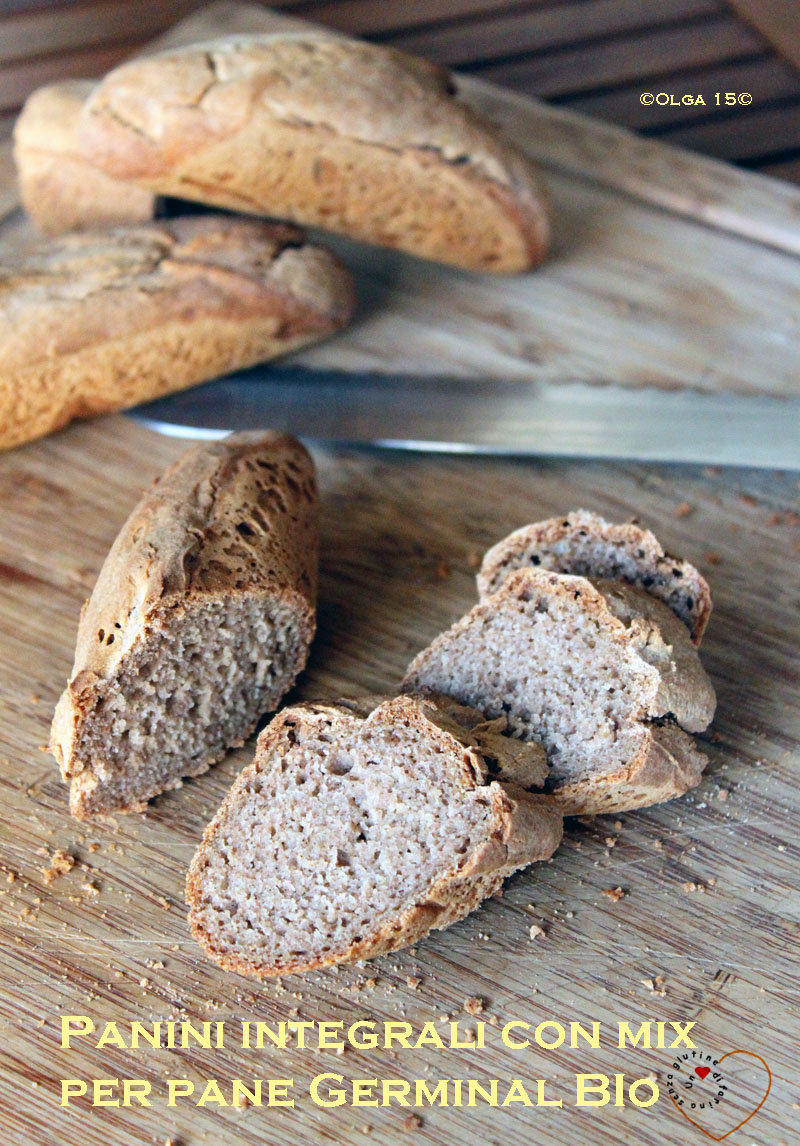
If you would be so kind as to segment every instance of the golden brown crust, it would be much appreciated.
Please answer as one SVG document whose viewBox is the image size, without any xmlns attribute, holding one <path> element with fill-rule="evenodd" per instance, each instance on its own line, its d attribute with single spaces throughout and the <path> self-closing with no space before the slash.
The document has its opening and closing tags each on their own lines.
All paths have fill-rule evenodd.
<svg viewBox="0 0 800 1146">
<path fill-rule="evenodd" d="M 565 816 L 601 814 L 637 809 L 668 801 L 683 795 L 700 782 L 709 759 L 697 748 L 692 738 L 672 721 L 649 726 L 646 752 L 629 768 L 612 775 L 606 774 L 593 781 L 591 777 L 554 789 L 552 796 Z"/>
<path fill-rule="evenodd" d="M 260 735 L 254 761 L 239 776 L 206 832 L 188 871 L 186 892 L 191 932 L 209 957 L 226 969 L 262 978 L 298 973 L 338 963 L 370 959 L 408 945 L 424 937 L 431 929 L 443 929 L 475 909 L 481 901 L 498 889 L 508 874 L 530 863 L 549 858 L 559 845 L 563 824 L 551 797 L 531 794 L 514 785 L 487 780 L 488 766 L 467 729 L 471 719 L 462 715 L 454 722 L 452 701 L 442 711 L 431 696 L 400 696 L 382 702 L 365 719 L 356 715 L 365 709 L 365 698 L 334 705 L 308 704 L 285 709 Z M 482 787 L 492 808 L 491 830 L 484 841 L 453 870 L 443 872 L 420 898 L 377 926 L 359 942 L 317 958 L 278 966 L 258 966 L 233 952 L 217 950 L 202 923 L 204 859 L 225 827 L 228 810 L 234 808 L 270 751 L 281 746 L 288 726 L 322 717 L 331 723 L 331 737 L 359 726 L 380 723 L 396 729 L 401 736 L 404 725 L 422 732 L 442 747 L 443 766 L 460 768 L 462 788 L 467 792 Z"/>
<path fill-rule="evenodd" d="M 317 493 L 313 462 L 301 444 L 289 436 L 271 432 L 243 433 L 187 452 L 157 480 L 133 510 L 111 548 L 80 618 L 73 671 L 54 715 L 50 746 L 66 781 L 71 781 L 70 809 L 79 819 L 91 814 L 101 795 L 94 770 L 75 763 L 75 751 L 85 723 L 110 680 L 132 650 L 143 642 L 167 612 L 184 611 L 196 600 L 258 593 L 293 609 L 305 654 L 295 667 L 295 676 L 302 668 L 314 633 L 318 546 Z M 141 811 L 142 799 L 113 811 Z M 206 760 L 198 770 L 205 771 L 211 762 Z M 240 531 L 244 520 L 250 533 Z"/>
<path fill-rule="evenodd" d="M 529 161 L 455 98 L 443 70 L 387 49 L 310 31 L 238 38 L 166 52 L 117 67 L 91 93 L 79 117 L 80 156 L 112 176 L 157 192 L 250 212 L 277 215 L 474 270 L 517 271 L 535 266 L 547 252 L 548 224 L 541 192 Z"/>
<path fill-rule="evenodd" d="M 0 448 L 8 448 L 61 427 L 73 418 L 119 409 L 254 363 L 317 340 L 346 324 L 354 307 L 351 277 L 327 251 L 305 244 L 295 228 L 246 220 L 199 216 L 99 233 L 75 233 L 35 247 L 17 261 L 0 268 Z"/>
<path fill-rule="evenodd" d="M 621 578 L 632 582 L 668 604 L 690 629 L 694 643 L 699 645 L 711 614 L 712 604 L 709 586 L 697 569 L 689 563 L 666 553 L 654 534 L 633 522 L 614 524 L 589 511 L 577 510 L 565 515 L 530 524 L 513 532 L 490 549 L 486 554 L 477 577 L 479 594 L 483 598 L 498 589 L 507 573 L 516 568 L 531 566 L 595 578 Z M 599 542 L 607 548 L 607 555 L 601 560 L 592 554 L 589 548 Z"/>
<path fill-rule="evenodd" d="M 34 92 L 27 100 L 14 126 L 14 157 L 23 206 L 38 228 L 45 234 L 54 235 L 87 227 L 98 227 L 145 222 L 154 218 L 157 196 L 146 188 L 115 179 L 80 156 L 77 134 L 80 111 L 94 85 L 92 81 L 72 80 L 49 85 Z"/>
</svg>

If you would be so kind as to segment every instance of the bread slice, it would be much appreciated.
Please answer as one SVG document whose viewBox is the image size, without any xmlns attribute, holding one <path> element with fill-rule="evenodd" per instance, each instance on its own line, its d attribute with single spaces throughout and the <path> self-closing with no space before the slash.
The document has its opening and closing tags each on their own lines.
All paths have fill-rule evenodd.
<svg viewBox="0 0 800 1146">
<path fill-rule="evenodd" d="M 634 587 L 539 570 L 521 569 L 509 574 L 500 588 L 439 637 L 411 663 L 402 687 L 404 691 L 435 690 L 481 710 L 489 717 L 505 716 L 510 733 L 524 741 L 539 741 L 546 749 L 550 771 L 547 786 L 565 814 L 587 814 L 639 807 L 676 797 L 698 782 L 706 761 L 683 728 L 701 731 L 713 717 L 715 696 L 687 633 L 665 605 Z"/>
<path fill-rule="evenodd" d="M 234 38 L 169 51 L 120 65 L 91 92 L 80 114 L 79 143 L 82 158 L 111 176 L 161 194 L 318 226 L 359 239 L 473 270 L 522 271 L 542 261 L 548 243 L 548 224 L 540 189 L 530 162 L 454 96 L 451 83 L 443 69 L 386 48 L 311 30 Z"/>
<path fill-rule="evenodd" d="M 487 764 L 464 724 L 453 720 L 430 699 L 407 696 L 387 700 L 365 715 L 372 703 L 308 704 L 284 709 L 260 735 L 254 761 L 239 776 L 207 831 L 187 873 L 187 899 L 192 932 L 207 954 L 226 969 L 266 978 L 377 956 L 418 941 L 432 929 L 448 927 L 497 890 L 508 873 L 551 855 L 561 839 L 561 816 L 549 799 L 490 779 Z"/>
<path fill-rule="evenodd" d="M 163 223 L 72 234 L 34 246 L 0 267 L 0 448 L 8 448 L 57 429 L 74 418 L 121 409 L 285 353 L 330 334 L 348 323 L 354 304 L 352 280 L 335 258 L 324 249 L 306 244 L 296 228 L 233 218 L 194 216 Z"/>
<path fill-rule="evenodd" d="M 480 596 L 485 597 L 495 592 L 512 569 L 534 567 L 595 578 L 621 579 L 641 588 L 666 603 L 691 631 L 694 643 L 699 645 L 711 613 L 711 596 L 707 582 L 694 566 L 665 552 L 653 533 L 634 523 L 612 524 L 596 514 L 585 510 L 577 510 L 564 516 L 533 523 L 513 532 L 487 552 L 477 578 Z"/>
<path fill-rule="evenodd" d="M 53 235 L 89 227 L 99 227 L 150 221 L 155 214 L 157 197 L 148 189 L 116 180 L 79 155 L 78 134 L 79 113 L 94 85 L 93 81 L 67 80 L 38 89 L 27 100 L 14 126 L 14 154 L 21 200 L 28 214 L 42 233 Z"/>
<path fill-rule="evenodd" d="M 260 716 L 274 709 L 304 666 L 314 631 L 318 537 L 317 496 L 313 463 L 301 444 L 287 436 L 269 432 L 233 435 L 221 442 L 189 450 L 142 498 L 115 540 L 81 616 L 73 671 L 53 720 L 51 748 L 70 787 L 70 810 L 79 818 L 142 810 L 149 799 L 203 772 L 251 734 Z"/>
</svg>

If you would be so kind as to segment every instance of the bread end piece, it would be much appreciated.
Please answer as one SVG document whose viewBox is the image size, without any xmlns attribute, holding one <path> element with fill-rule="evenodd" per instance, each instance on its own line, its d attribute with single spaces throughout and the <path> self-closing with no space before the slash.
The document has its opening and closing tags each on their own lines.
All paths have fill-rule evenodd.
<svg viewBox="0 0 800 1146">
<path fill-rule="evenodd" d="M 626 580 L 665 602 L 689 629 L 695 644 L 700 644 L 711 614 L 712 604 L 708 583 L 696 568 L 688 562 L 667 554 L 653 533 L 634 522 L 615 524 L 590 511 L 579 509 L 567 514 L 527 525 L 513 532 L 486 552 L 477 577 L 478 590 L 482 599 L 497 590 L 508 573 L 519 568 L 537 568 L 588 577 Z"/>
<path fill-rule="evenodd" d="M 273 710 L 305 664 L 314 630 L 317 568 L 317 494 L 312 460 L 299 442 L 282 433 L 260 432 L 233 435 L 222 441 L 190 450 L 153 485 L 131 514 L 109 552 L 92 595 L 81 613 L 73 674 L 55 712 L 50 747 L 70 788 L 70 811 L 80 819 L 142 810 L 149 799 L 203 772 L 251 734 L 261 714 Z"/>
</svg>

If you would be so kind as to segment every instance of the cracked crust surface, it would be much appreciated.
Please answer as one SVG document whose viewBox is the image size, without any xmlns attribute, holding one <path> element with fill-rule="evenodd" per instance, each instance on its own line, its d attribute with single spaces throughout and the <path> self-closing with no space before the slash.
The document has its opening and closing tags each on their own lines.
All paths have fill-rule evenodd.
<svg viewBox="0 0 800 1146">
<path fill-rule="evenodd" d="M 475 713 L 457 713 L 451 701 L 441 710 L 433 698 L 402 696 L 371 705 L 379 698 L 361 698 L 332 705 L 308 704 L 285 709 L 261 734 L 253 762 L 241 773 L 206 832 L 188 871 L 187 894 L 191 931 L 208 956 L 226 969 L 264 978 L 374 957 L 418 941 L 432 929 L 445 928 L 476 908 L 514 870 L 550 856 L 561 841 L 561 814 L 551 799 L 490 778 L 490 769 L 469 730 Z"/>
<path fill-rule="evenodd" d="M 113 178 L 131 181 L 156 192 L 245 211 L 279 216 L 474 270 L 517 271 L 534 266 L 545 255 L 548 227 L 541 194 L 529 161 L 455 98 L 444 70 L 385 48 L 312 31 L 230 39 L 167 52 L 120 66 L 96 86 L 81 111 L 78 135 L 80 155 Z"/>
<path fill-rule="evenodd" d="M 482 598 L 496 591 L 508 573 L 517 568 L 534 567 L 589 577 L 625 580 L 665 602 L 690 630 L 694 644 L 699 645 L 711 614 L 711 594 L 707 582 L 694 566 L 665 552 L 653 533 L 632 522 L 621 524 L 610 523 L 595 513 L 579 509 L 566 515 L 530 524 L 515 531 L 487 551 L 477 578 L 479 594 Z"/>
<path fill-rule="evenodd" d="M 706 761 L 684 729 L 702 731 L 714 716 L 715 694 L 684 628 L 665 605 L 634 586 L 526 568 L 511 572 L 493 595 L 486 597 L 414 659 L 401 686 L 404 691 L 434 690 L 485 712 L 489 718 L 503 717 L 513 735 L 545 745 L 550 770 L 546 785 L 567 815 L 643 807 L 679 795 L 698 782 Z"/>
<path fill-rule="evenodd" d="M 58 429 L 74 418 L 118 410 L 282 354 L 330 334 L 348 323 L 354 303 L 351 277 L 328 251 L 305 243 L 300 232 L 291 227 L 246 220 L 199 216 L 96 233 L 75 233 L 40 244 L 0 269 L 0 448 L 7 448 Z"/>
<path fill-rule="evenodd" d="M 285 434 L 261 432 L 232 435 L 220 442 L 190 450 L 156 482 L 135 507 L 107 555 L 92 594 L 81 612 L 72 677 L 56 708 L 50 746 L 70 787 L 70 810 L 79 817 L 140 810 L 156 793 L 179 785 L 182 776 L 199 774 L 251 733 L 261 714 L 273 710 L 304 666 L 314 631 L 318 548 L 317 494 L 313 463 L 302 445 Z M 204 655 L 211 672 L 211 643 L 223 622 L 235 634 L 239 607 L 245 608 L 249 627 L 262 626 L 265 646 L 276 616 L 289 634 L 280 667 L 261 687 L 261 707 L 243 706 L 233 725 L 191 758 L 182 757 L 182 744 L 172 746 L 174 763 L 162 769 L 153 761 L 164 748 L 151 732 L 132 738 L 128 757 L 115 748 L 138 714 L 125 709 L 126 691 L 138 690 L 132 709 L 152 706 L 161 718 L 159 736 L 169 736 L 170 706 L 191 666 L 177 662 L 173 680 L 153 690 L 148 682 L 158 680 L 159 665 L 169 661 L 176 633 L 190 629 L 198 617 L 211 620 L 195 643 L 194 692 L 204 684 Z M 234 669 L 230 639 L 223 648 L 225 677 L 208 706 L 224 708 Z M 255 690 L 258 648 L 239 681 L 242 691 Z M 118 708 L 117 724 L 107 733 L 97 731 L 99 712 Z M 191 720 L 215 719 L 201 709 Z"/>
<path fill-rule="evenodd" d="M 14 126 L 14 155 L 21 200 L 27 213 L 43 234 L 54 235 L 87 227 L 101 227 L 150 221 L 155 213 L 157 196 L 146 188 L 115 179 L 79 155 L 78 127 L 81 108 L 94 87 L 93 81 L 71 80 L 42 87 L 29 96 Z"/>
</svg>

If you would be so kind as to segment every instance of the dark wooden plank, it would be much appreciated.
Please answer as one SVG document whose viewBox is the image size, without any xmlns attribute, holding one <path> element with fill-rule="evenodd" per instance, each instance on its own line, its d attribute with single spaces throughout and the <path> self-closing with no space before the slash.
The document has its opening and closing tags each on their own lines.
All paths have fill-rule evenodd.
<svg viewBox="0 0 800 1146">
<path fill-rule="evenodd" d="M 111 68 L 132 54 L 153 37 L 145 35 L 145 37 L 102 45 L 84 50 L 61 54 L 5 65 L 0 72 L 0 110 L 8 110 L 20 107 L 29 94 L 40 86 L 68 77 L 92 78 L 101 76 Z"/>
<path fill-rule="evenodd" d="M 582 52 L 589 51 L 591 42 L 600 37 L 613 37 L 659 25 L 725 14 L 720 0 L 663 0 L 656 6 L 649 0 L 574 0 L 569 3 L 538 9 L 528 9 L 478 20 L 462 21 L 443 28 L 398 35 L 392 38 L 393 45 L 411 53 L 424 55 L 451 66 L 464 66 L 480 61 L 533 52 L 540 54 L 547 50 L 573 44 Z"/>
<path fill-rule="evenodd" d="M 712 118 L 702 123 L 668 128 L 658 132 L 659 138 L 676 145 L 734 161 L 773 154 L 797 147 L 800 140 L 800 99 L 781 108 L 778 115 L 774 109 L 757 110 L 727 118 Z"/>
<path fill-rule="evenodd" d="M 320 3 L 304 3 L 297 14 L 330 27 L 356 35 L 371 37 L 395 33 L 399 30 L 441 23 L 451 23 L 469 16 L 521 8 L 530 9 L 534 5 L 543 7 L 552 4 L 554 0 L 469 0 L 405 0 L 401 3 L 382 3 L 378 0 L 324 0 Z"/>
<path fill-rule="evenodd" d="M 83 51 L 105 43 L 156 35 L 191 11 L 201 6 L 202 0 L 151 0 L 143 5 L 120 3 L 116 0 L 102 0 L 96 3 L 75 5 L 68 8 L 44 9 L 0 18 L 0 63 L 58 55 L 73 51 Z"/>
<path fill-rule="evenodd" d="M 698 22 L 689 27 L 663 29 L 592 44 L 587 48 L 574 48 L 516 61 L 492 64 L 475 70 L 485 79 L 545 98 L 640 81 L 644 90 L 650 90 L 656 77 L 673 74 L 676 70 L 718 65 L 724 62 L 764 54 L 760 37 L 732 17 L 722 17 Z"/>
<path fill-rule="evenodd" d="M 775 178 L 782 179 L 795 183 L 800 184 L 800 147 L 791 157 L 783 158 L 776 162 L 770 162 L 758 167 L 760 172 Z"/>
<path fill-rule="evenodd" d="M 753 26 L 788 60 L 796 66 L 800 67 L 800 6 L 796 0 L 729 0 L 733 8 Z"/>
<path fill-rule="evenodd" d="M 557 100 L 572 110 L 639 130 L 703 118 L 715 113 L 731 114 L 728 108 L 717 108 L 714 102 L 714 92 L 751 93 L 754 107 L 769 101 L 800 96 L 800 74 L 774 55 L 754 60 L 736 61 L 717 67 L 680 72 L 660 78 L 656 91 L 673 94 L 677 99 L 686 93 L 694 95 L 702 94 L 706 102 L 705 106 L 684 104 L 679 107 L 641 104 L 642 84 L 628 85 L 613 90 Z M 744 109 L 733 108 L 734 116 Z M 773 114 L 780 117 L 781 111 L 776 109 Z"/>
</svg>

